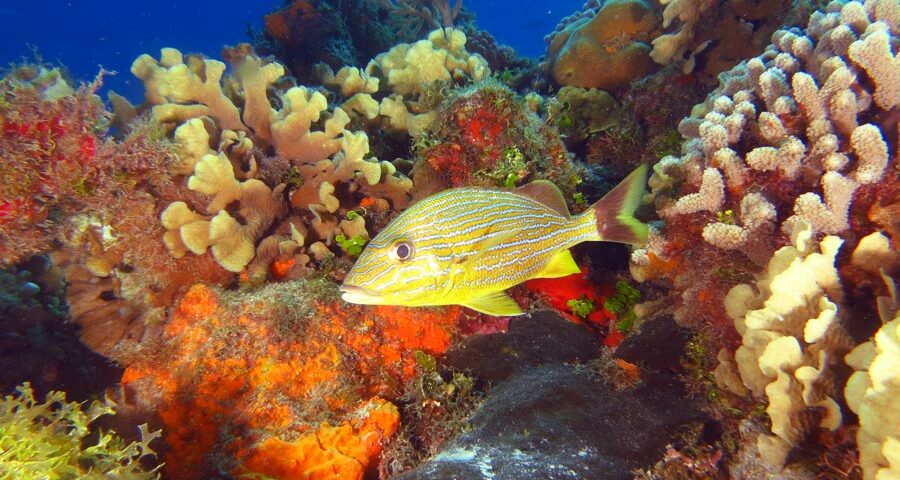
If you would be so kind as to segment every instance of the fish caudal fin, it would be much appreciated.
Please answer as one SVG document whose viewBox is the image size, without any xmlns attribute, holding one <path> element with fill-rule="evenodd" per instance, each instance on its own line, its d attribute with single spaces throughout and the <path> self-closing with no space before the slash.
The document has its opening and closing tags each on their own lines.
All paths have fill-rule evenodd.
<svg viewBox="0 0 900 480">
<path fill-rule="evenodd" d="M 633 216 L 635 211 L 640 205 L 644 193 L 648 168 L 646 164 L 639 167 L 632 172 L 621 182 L 591 207 L 595 215 L 597 231 L 601 240 L 605 241 L 632 244 L 641 244 L 646 242 L 648 231 L 648 227 Z"/>
</svg>

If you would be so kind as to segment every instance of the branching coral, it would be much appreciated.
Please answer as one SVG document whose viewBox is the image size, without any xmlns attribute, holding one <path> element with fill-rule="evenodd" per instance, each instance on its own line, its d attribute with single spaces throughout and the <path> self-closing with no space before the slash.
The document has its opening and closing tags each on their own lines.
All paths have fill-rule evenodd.
<svg viewBox="0 0 900 480">
<path fill-rule="evenodd" d="M 828 13 L 814 13 L 805 32 L 784 29 L 773 34 L 773 43 L 765 53 L 723 74 L 721 86 L 678 127 L 686 139 L 680 157 L 666 156 L 656 165 L 650 182 L 657 208 L 666 223 L 661 235 L 651 238 L 650 248 L 635 253 L 632 272 L 641 279 L 661 274 L 674 279 L 685 303 L 720 295 L 720 289 L 706 279 L 688 280 L 689 272 L 663 271 L 660 259 L 670 262 L 665 269 L 688 267 L 680 258 L 709 259 L 711 268 L 724 257 L 739 271 L 754 271 L 753 265 L 740 266 L 741 259 L 763 265 L 799 221 L 810 224 L 816 233 L 838 234 L 853 228 L 859 239 L 877 227 L 865 218 L 852 219 L 853 211 L 864 211 L 883 196 L 889 202 L 897 173 L 887 168 L 896 124 L 884 120 L 889 116 L 883 105 L 891 105 L 894 100 L 874 100 L 874 92 L 891 91 L 891 77 L 870 76 L 848 51 L 862 48 L 885 63 L 897 62 L 892 53 L 867 40 L 871 35 L 887 35 L 889 26 L 898 24 L 884 1 L 872 0 L 866 3 L 832 4 Z M 696 321 L 697 311 L 678 310 L 677 314 L 683 321 Z M 720 318 L 720 314 L 712 313 L 705 320 Z M 694 271 L 706 271 L 698 265 L 690 265 Z M 887 81 L 887 90 L 877 82 Z"/>
<path fill-rule="evenodd" d="M 892 78 L 862 58 L 874 55 L 882 65 L 895 65 L 897 55 L 882 42 L 896 45 L 898 12 L 893 1 L 832 2 L 825 12 L 813 13 L 805 30 L 778 30 L 764 53 L 722 75 L 720 86 L 678 128 L 686 139 L 680 156 L 667 156 L 656 164 L 650 184 L 661 223 L 646 248 L 634 252 L 631 272 L 639 279 L 666 278 L 680 299 L 674 312 L 677 321 L 713 332 L 718 346 L 729 346 L 719 352 L 718 381 L 733 391 L 766 399 L 772 434 L 758 435 L 755 451 L 779 469 L 788 458 L 789 451 L 819 429 L 835 429 L 843 424 L 838 406 L 843 354 L 856 342 L 843 331 L 872 332 L 869 316 L 858 314 L 858 306 L 878 276 L 878 265 L 892 273 L 897 269 L 888 238 L 878 231 L 889 225 L 877 213 L 897 202 L 896 131 Z M 734 358 L 729 352 L 739 342 Z"/>
<path fill-rule="evenodd" d="M 772 0 L 749 2 L 741 0 L 731 0 L 715 3 L 693 0 L 665 0 L 660 2 L 663 6 L 663 33 L 653 39 L 651 56 L 655 62 L 664 65 L 673 64 L 680 65 L 683 72 L 703 73 L 712 77 L 762 50 L 772 33 L 783 25 L 790 25 L 801 22 L 809 13 L 809 4 L 802 2 L 783 2 Z"/>
</svg>

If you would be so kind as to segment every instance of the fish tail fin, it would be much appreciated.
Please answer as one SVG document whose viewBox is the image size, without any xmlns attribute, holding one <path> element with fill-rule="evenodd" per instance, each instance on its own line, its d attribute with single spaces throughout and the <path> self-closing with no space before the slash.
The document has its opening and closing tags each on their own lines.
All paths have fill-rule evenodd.
<svg viewBox="0 0 900 480">
<path fill-rule="evenodd" d="M 623 180 L 591 207 L 595 218 L 597 232 L 601 240 L 605 241 L 632 244 L 641 244 L 646 242 L 648 234 L 648 226 L 634 217 L 634 212 L 640 205 L 644 194 L 648 170 L 648 166 L 644 164 L 633 171 Z"/>
</svg>

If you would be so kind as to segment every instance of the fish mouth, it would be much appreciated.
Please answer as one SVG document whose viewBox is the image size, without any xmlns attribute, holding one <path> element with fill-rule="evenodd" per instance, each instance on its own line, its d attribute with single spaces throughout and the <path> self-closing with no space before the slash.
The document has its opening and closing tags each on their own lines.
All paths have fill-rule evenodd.
<svg viewBox="0 0 900 480">
<path fill-rule="evenodd" d="M 368 305 L 380 304 L 382 300 L 380 293 L 360 286 L 343 284 L 339 289 L 342 294 L 342 299 L 347 302 L 358 304 L 370 304 Z"/>
</svg>

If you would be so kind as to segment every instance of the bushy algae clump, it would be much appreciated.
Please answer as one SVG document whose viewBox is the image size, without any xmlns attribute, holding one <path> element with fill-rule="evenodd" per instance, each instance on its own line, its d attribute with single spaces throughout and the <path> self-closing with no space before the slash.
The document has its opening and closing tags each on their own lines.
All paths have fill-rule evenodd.
<svg viewBox="0 0 900 480">
<path fill-rule="evenodd" d="M 127 442 L 117 435 L 92 428 L 92 423 L 100 417 L 115 413 L 114 406 L 110 401 L 94 401 L 85 408 L 79 403 L 66 401 L 65 393 L 56 391 L 49 393 L 42 403 L 35 398 L 30 383 L 17 387 L 15 395 L 9 395 L 0 401 L 0 478 L 20 480 L 57 479 L 83 479 L 88 480 L 117 478 L 133 480 L 160 478 L 156 468 L 147 471 L 141 464 L 141 458 L 156 455 L 149 445 L 161 433 L 149 431 L 146 425 L 140 425 L 140 442 Z"/>
</svg>

